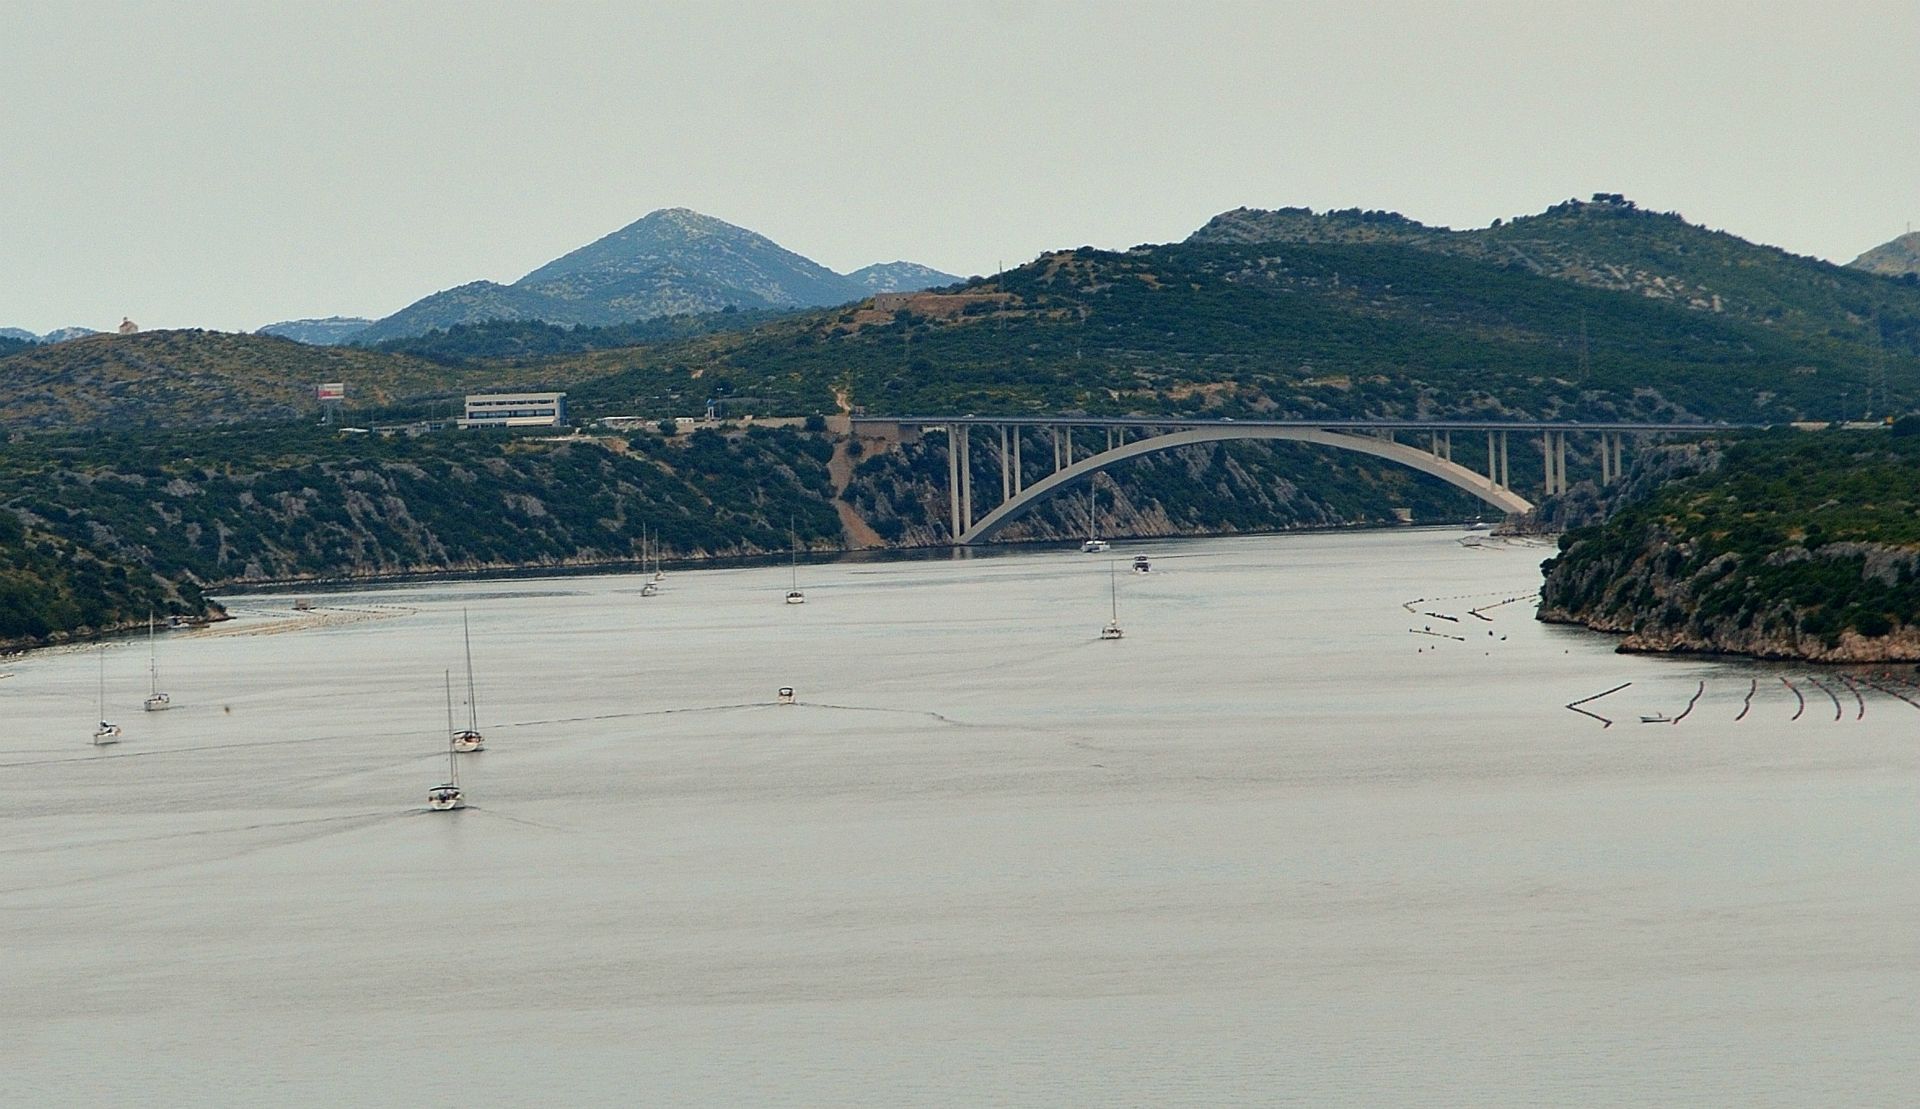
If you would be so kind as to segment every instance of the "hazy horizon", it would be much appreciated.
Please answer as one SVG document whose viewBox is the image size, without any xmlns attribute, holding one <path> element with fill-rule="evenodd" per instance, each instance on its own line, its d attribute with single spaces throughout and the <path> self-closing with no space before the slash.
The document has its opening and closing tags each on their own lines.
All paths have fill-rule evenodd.
<svg viewBox="0 0 1920 1109">
<path fill-rule="evenodd" d="M 1920 82 L 1903 55 L 1920 36 L 1920 10 L 1897 4 L 1614 5 L 1603 22 L 1570 5 L 987 4 L 965 7 L 829 4 L 654 6 L 342 3 L 308 9 L 131 0 L 111 6 L 54 3 L 11 13 L 13 57 L 0 92 L 15 109 L 0 118 L 0 327 L 199 327 L 246 331 L 283 318 L 388 314 L 427 294 L 474 280 L 508 281 L 659 208 L 688 207 L 750 229 L 840 272 L 901 258 L 967 276 L 1060 248 L 1178 241 L 1221 210 L 1239 207 L 1389 208 L 1426 223 L 1471 228 L 1605 190 L 1753 241 L 1841 263 L 1902 233 L 1914 217 Z"/>
</svg>

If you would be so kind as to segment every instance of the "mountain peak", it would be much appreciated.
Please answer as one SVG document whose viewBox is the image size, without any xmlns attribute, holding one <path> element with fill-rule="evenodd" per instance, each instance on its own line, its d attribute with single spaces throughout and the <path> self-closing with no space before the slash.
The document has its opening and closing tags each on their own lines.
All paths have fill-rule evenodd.
<svg viewBox="0 0 1920 1109">
<path fill-rule="evenodd" d="M 616 325 L 662 315 L 718 311 L 726 307 L 783 309 L 850 303 L 878 291 L 909 291 L 956 282 L 958 278 L 909 263 L 891 263 L 843 275 L 789 250 L 758 233 L 687 207 L 659 208 L 625 226 L 537 268 L 509 286 L 478 282 L 434 294 L 354 334 L 352 342 L 367 343 L 491 319 L 537 319 L 563 325 Z"/>
<path fill-rule="evenodd" d="M 1848 264 L 1850 267 L 1887 276 L 1903 276 L 1909 274 L 1920 273 L 1920 232 L 1910 231 L 1865 252 Z"/>
</svg>

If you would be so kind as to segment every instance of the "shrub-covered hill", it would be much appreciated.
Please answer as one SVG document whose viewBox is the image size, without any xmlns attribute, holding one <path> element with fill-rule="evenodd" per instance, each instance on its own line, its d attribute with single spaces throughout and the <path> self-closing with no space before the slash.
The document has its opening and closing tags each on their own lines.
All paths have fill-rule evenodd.
<svg viewBox="0 0 1920 1109">
<path fill-rule="evenodd" d="M 1920 396 L 1920 358 L 1881 355 L 1855 337 L 1814 336 L 1631 292 L 1586 287 L 1507 266 L 1390 243 L 1169 245 L 1116 253 L 1082 250 L 1057 254 L 959 290 L 924 293 L 770 323 L 754 331 L 557 360 L 548 367 L 569 379 L 578 409 L 654 413 L 712 394 L 741 411 L 825 411 L 842 398 L 876 415 L 918 412 L 1268 415 L 1306 418 L 1475 416 L 1591 419 L 1696 417 L 1749 423 L 1838 416 L 1843 394 L 1863 406 L 1883 364 L 1888 388 L 1873 397 L 1876 407 Z"/>
<path fill-rule="evenodd" d="M 345 436 L 299 427 L 125 436 L 110 441 L 42 438 L 0 448 L 0 501 L 33 526 L 109 556 L 209 586 L 314 577 L 349 577 L 450 569 L 599 563 L 637 559 L 643 532 L 659 538 L 669 556 L 751 553 L 785 548 L 790 516 L 804 541 L 837 541 L 839 532 L 825 465 L 831 449 L 823 439 L 786 431 L 761 431 L 729 438 L 708 432 L 669 449 L 657 435 L 638 436 L 633 443 L 581 439 L 549 441 L 490 432 L 409 437 Z"/>
<path fill-rule="evenodd" d="M 96 338 L 0 357 L 0 418 L 13 428 L 180 427 L 311 413 L 307 390 L 317 381 L 345 380 L 358 411 L 442 411 L 459 392 L 511 388 L 567 388 L 576 415 L 688 416 L 712 397 L 735 413 L 799 415 L 851 406 L 877 415 L 922 412 L 1441 417 L 1700 418 L 1763 423 L 1900 411 L 1920 401 L 1920 286 L 1796 257 L 1618 203 L 1570 205 L 1485 231 L 1450 232 L 1379 214 L 1285 217 L 1278 229 L 1241 229 L 1249 239 L 1290 233 L 1293 239 L 1172 244 L 1116 253 L 1084 249 L 1050 254 L 992 279 L 786 315 L 685 317 L 637 327 L 569 330 L 531 323 L 488 323 L 398 344 L 393 351 L 309 347 L 264 337 L 181 331 Z"/>
<path fill-rule="evenodd" d="M 18 431 L 183 427 L 287 420 L 315 414 L 313 387 L 323 381 L 349 384 L 346 412 L 353 415 L 425 397 L 451 398 L 469 388 L 540 384 L 537 375 L 503 375 L 497 369 L 459 370 L 412 357 L 340 347 L 315 347 L 272 336 L 183 330 L 97 336 L 31 348 L 0 358 L 0 427 Z"/>
<path fill-rule="evenodd" d="M 1647 500 L 1624 508 L 1603 525 L 1566 532 L 1559 556 L 1546 563 L 1540 618 L 1627 634 L 1622 649 L 1734 652 L 1762 657 L 1848 661 L 1920 658 L 1920 435 L 1826 430 L 1814 433 L 1778 432 L 1731 441 L 1711 471 L 1674 482 Z"/>
<path fill-rule="evenodd" d="M 1920 354 L 1920 279 L 1828 263 L 1692 224 L 1677 214 L 1644 211 L 1619 194 L 1598 194 L 1589 202 L 1570 200 L 1538 214 L 1462 231 L 1424 225 L 1391 212 L 1238 209 L 1218 215 L 1187 240 L 1196 243 L 1386 243 L 1513 268 L 1588 287 L 1625 292 L 1767 327 L 1812 342 L 1840 338 L 1871 350 L 1881 344 L 1909 355 Z"/>
<path fill-rule="evenodd" d="M 207 601 L 191 583 L 166 580 L 143 567 L 101 555 L 75 542 L 26 527 L 15 513 L 0 509 L 0 648 L 9 649 L 36 644 L 71 635 L 92 633 L 133 626 L 151 615 L 203 615 Z"/>
</svg>

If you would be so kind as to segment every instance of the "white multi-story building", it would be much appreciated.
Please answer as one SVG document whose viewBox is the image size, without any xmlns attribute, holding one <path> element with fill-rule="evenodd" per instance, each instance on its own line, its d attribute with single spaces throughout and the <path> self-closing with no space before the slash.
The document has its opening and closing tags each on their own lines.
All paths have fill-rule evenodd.
<svg viewBox="0 0 1920 1109">
<path fill-rule="evenodd" d="M 465 415 L 457 424 L 462 428 L 558 426 L 566 423 L 565 392 L 539 393 L 483 394 L 467 395 L 465 399 Z"/>
</svg>

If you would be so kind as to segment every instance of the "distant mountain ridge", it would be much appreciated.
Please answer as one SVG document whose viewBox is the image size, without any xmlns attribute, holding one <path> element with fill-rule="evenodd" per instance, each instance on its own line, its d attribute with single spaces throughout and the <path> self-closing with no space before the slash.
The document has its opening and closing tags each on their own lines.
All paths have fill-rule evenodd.
<svg viewBox="0 0 1920 1109">
<path fill-rule="evenodd" d="M 356 333 L 351 341 L 364 345 L 487 320 L 535 320 L 569 326 L 611 326 L 664 315 L 697 314 L 727 308 L 775 308 L 828 306 L 859 300 L 878 291 L 912 291 L 959 282 L 961 278 L 910 262 L 879 263 L 846 276 L 782 247 L 762 235 L 686 208 L 660 209 L 623 228 L 538 267 L 511 285 L 480 280 L 430 295 Z"/>
<path fill-rule="evenodd" d="M 57 329 L 41 335 L 24 329 L 8 327 L 0 329 L 0 339 L 8 339 L 37 344 L 58 343 L 102 333 L 93 329 L 75 326 Z"/>
<path fill-rule="evenodd" d="M 326 346 L 342 344 L 349 341 L 375 321 L 368 318 L 332 316 L 323 318 L 308 318 L 276 322 L 256 329 L 253 334 L 285 338 L 310 345 Z"/>
</svg>

